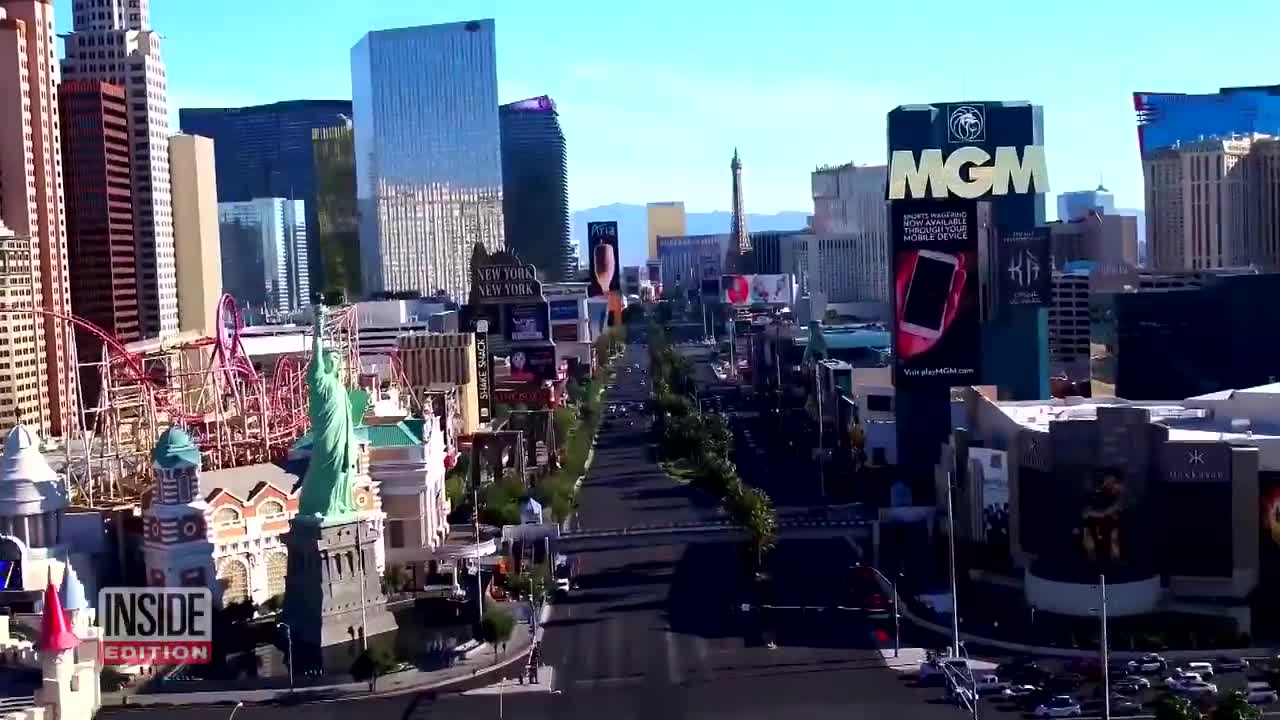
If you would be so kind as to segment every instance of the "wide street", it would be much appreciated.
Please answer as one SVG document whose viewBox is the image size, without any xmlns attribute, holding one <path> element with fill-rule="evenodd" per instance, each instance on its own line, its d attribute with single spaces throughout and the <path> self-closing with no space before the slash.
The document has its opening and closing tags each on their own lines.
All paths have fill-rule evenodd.
<svg viewBox="0 0 1280 720">
<path fill-rule="evenodd" d="M 938 691 L 910 688 L 885 666 L 873 638 L 875 631 L 856 611 L 836 609 L 849 603 L 846 578 L 855 554 L 844 539 L 784 540 L 770 557 L 772 611 L 768 620 L 777 648 L 768 648 L 761 639 L 761 621 L 755 613 L 743 614 L 737 606 L 750 598 L 738 544 L 722 539 L 682 544 L 651 536 L 618 538 L 617 543 L 577 554 L 579 587 L 569 599 L 556 605 L 545 629 L 543 661 L 554 668 L 556 693 L 507 694 L 503 697 L 418 694 L 397 697 L 294 706 L 245 706 L 235 713 L 236 720 L 256 720 L 297 715 L 309 718 L 349 717 L 357 712 L 370 718 L 457 718 L 500 717 L 523 718 L 737 718 L 960 718 L 961 710 L 936 702 Z M 581 491 L 577 528 L 609 528 L 716 517 L 720 511 L 691 488 L 673 482 L 657 467 L 642 422 L 620 418 L 601 431 L 593 463 Z M 646 348 L 632 347 L 618 365 L 616 385 L 606 393 L 604 404 L 647 400 L 646 375 L 626 366 L 647 365 Z M 227 718 L 230 707 L 103 711 L 102 717 Z"/>
</svg>

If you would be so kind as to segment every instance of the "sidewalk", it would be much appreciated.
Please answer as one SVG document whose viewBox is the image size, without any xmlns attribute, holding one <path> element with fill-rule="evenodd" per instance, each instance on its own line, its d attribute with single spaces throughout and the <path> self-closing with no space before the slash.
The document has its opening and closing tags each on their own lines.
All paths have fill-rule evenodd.
<svg viewBox="0 0 1280 720">
<path fill-rule="evenodd" d="M 130 694 L 121 692 L 103 693 L 103 706 L 153 706 L 221 704 L 240 702 L 249 704 L 275 702 L 287 699 L 292 702 L 330 701 L 445 689 L 484 678 L 522 660 L 534 642 L 541 639 L 543 627 L 550 615 L 551 604 L 544 604 L 536 631 L 531 632 L 527 623 L 519 623 L 504 653 L 500 653 L 495 663 L 492 645 L 485 643 L 471 648 L 452 666 L 435 671 L 408 670 L 379 677 L 374 691 L 370 692 L 369 682 L 359 682 L 299 687 L 291 694 L 288 687 L 235 691 Z"/>
</svg>

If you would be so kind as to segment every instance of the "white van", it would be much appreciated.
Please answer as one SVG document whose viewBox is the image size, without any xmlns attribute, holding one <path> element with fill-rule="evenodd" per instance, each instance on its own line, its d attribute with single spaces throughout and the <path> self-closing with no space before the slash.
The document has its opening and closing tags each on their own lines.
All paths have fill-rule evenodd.
<svg viewBox="0 0 1280 720">
<path fill-rule="evenodd" d="M 1188 662 L 1183 670 L 1184 672 L 1197 674 L 1206 681 L 1212 678 L 1214 674 L 1214 669 L 1212 664 L 1208 662 Z"/>
</svg>

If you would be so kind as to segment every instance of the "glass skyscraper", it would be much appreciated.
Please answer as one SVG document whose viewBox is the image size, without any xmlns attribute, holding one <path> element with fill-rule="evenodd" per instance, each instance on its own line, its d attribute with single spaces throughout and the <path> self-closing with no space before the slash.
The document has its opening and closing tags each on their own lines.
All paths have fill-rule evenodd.
<svg viewBox="0 0 1280 720">
<path fill-rule="evenodd" d="M 309 229 L 318 227 L 312 129 L 343 125 L 352 115 L 352 103 L 344 100 L 297 100 L 239 108 L 183 108 L 178 112 L 182 133 L 205 136 L 214 140 L 218 199 L 220 203 L 249 201 L 259 198 L 282 198 L 302 200 L 307 211 L 306 225 Z M 317 287 L 323 287 L 321 262 L 301 269 L 310 275 L 309 283 Z M 311 232 L 307 240 L 309 257 L 323 259 L 316 232 Z"/>
<path fill-rule="evenodd" d="M 351 55 L 362 278 L 365 294 L 443 291 L 463 302 L 469 289 L 469 258 L 477 241 L 492 251 L 504 247 L 502 175 L 496 69 L 495 26 L 492 20 L 476 21 L 369 32 L 353 47 Z"/>
<path fill-rule="evenodd" d="M 1255 133 L 1280 135 L 1280 85 L 1226 88 L 1211 94 L 1155 93 L 1134 93 L 1134 106 L 1137 113 L 1140 150 L 1144 156 L 1157 149 L 1213 137 L 1225 137 L 1235 134 L 1245 135 Z"/>
<path fill-rule="evenodd" d="M 504 105 L 500 109 L 502 168 L 504 187 L 503 206 L 506 243 L 523 261 L 533 264 L 551 281 L 562 281 L 576 276 L 577 256 L 571 240 L 567 182 L 567 158 L 565 141 L 554 102 L 546 95 Z"/>
<path fill-rule="evenodd" d="M 239 301 L 251 318 L 255 312 L 262 312 L 266 319 L 294 311 L 310 303 L 310 285 L 307 273 L 307 240 L 306 209 L 303 201 L 280 198 L 259 198 L 244 202 L 219 203 L 218 208 L 224 289 Z"/>
<path fill-rule="evenodd" d="M 353 127 L 348 123 L 342 126 L 313 130 L 313 148 L 315 161 L 316 201 L 315 215 L 319 224 L 312 227 L 312 237 L 317 237 L 320 250 L 319 261 L 312 266 L 322 266 L 320 291 L 326 294 L 345 294 L 351 301 L 362 295 L 358 225 L 356 207 L 356 175 Z"/>
</svg>

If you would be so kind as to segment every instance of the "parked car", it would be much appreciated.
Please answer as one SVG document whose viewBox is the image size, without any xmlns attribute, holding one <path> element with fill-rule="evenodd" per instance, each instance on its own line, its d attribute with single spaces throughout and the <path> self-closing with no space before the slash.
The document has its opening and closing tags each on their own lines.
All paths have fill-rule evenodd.
<svg viewBox="0 0 1280 720">
<path fill-rule="evenodd" d="M 1199 698 L 1209 696 L 1216 696 L 1218 692 L 1218 688 L 1215 684 L 1199 680 L 1193 680 L 1181 684 L 1175 689 L 1179 693 L 1190 697 Z"/>
<path fill-rule="evenodd" d="M 1143 656 L 1137 660 L 1131 661 L 1128 663 L 1130 672 L 1152 673 L 1163 672 L 1168 668 L 1167 662 L 1163 657 L 1158 654 L 1152 653 Z"/>
<path fill-rule="evenodd" d="M 1006 681 L 1002 681 L 998 675 L 994 674 L 983 674 L 975 677 L 974 682 L 975 690 L 979 696 L 984 696 L 997 694 L 1001 694 L 1010 687 L 1010 683 Z"/>
<path fill-rule="evenodd" d="M 1247 686 L 1246 695 L 1247 700 L 1250 704 L 1267 705 L 1276 703 L 1279 699 L 1276 690 L 1272 688 L 1270 684 L 1265 682 L 1249 682 Z"/>
<path fill-rule="evenodd" d="M 1058 695 L 1051 698 L 1046 702 L 1037 707 L 1034 714 L 1040 718 L 1060 718 L 1081 717 L 1083 708 L 1071 696 L 1063 695 Z"/>
<path fill-rule="evenodd" d="M 1214 676 L 1214 668 L 1212 664 L 1208 662 L 1198 661 L 1193 662 L 1189 662 L 1181 669 L 1187 672 L 1192 672 L 1200 675 L 1202 679 L 1208 680 Z"/>
<path fill-rule="evenodd" d="M 1196 673 L 1192 672 L 1175 671 L 1173 675 L 1165 678 L 1164 683 L 1164 687 L 1174 690 L 1187 683 L 1194 682 L 1202 682 L 1203 678 Z"/>
<path fill-rule="evenodd" d="M 1218 657 L 1214 662 L 1215 667 L 1218 672 L 1243 672 L 1249 668 L 1249 663 L 1243 658 Z"/>
<path fill-rule="evenodd" d="M 1031 685 L 1010 685 L 1002 690 L 1001 695 L 1006 698 L 1018 699 L 1028 697 L 1040 691 L 1038 687 Z"/>
<path fill-rule="evenodd" d="M 1113 696 L 1110 703 L 1110 711 L 1113 716 L 1132 716 L 1140 714 L 1144 709 L 1141 704 L 1125 697 Z"/>
</svg>

